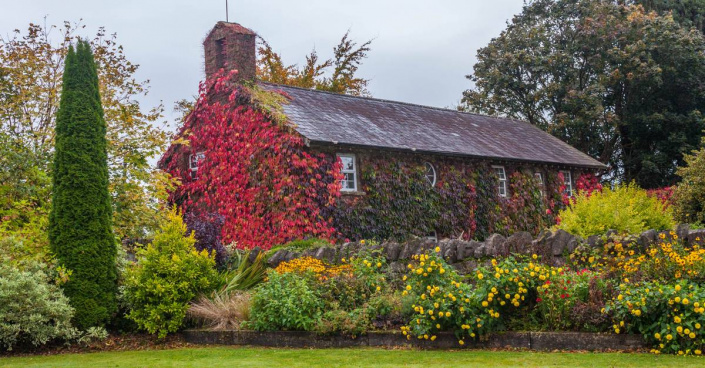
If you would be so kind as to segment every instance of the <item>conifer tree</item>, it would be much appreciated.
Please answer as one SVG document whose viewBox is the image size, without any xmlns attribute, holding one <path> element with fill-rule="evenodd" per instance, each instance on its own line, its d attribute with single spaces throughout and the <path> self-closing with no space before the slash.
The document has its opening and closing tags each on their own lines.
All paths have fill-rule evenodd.
<svg viewBox="0 0 705 368">
<path fill-rule="evenodd" d="M 66 58 L 60 106 L 57 115 L 55 149 L 53 168 L 53 194 L 49 228 L 51 250 L 61 265 L 72 271 L 70 279 L 64 286 L 64 290 L 75 310 L 74 324 L 80 328 L 104 325 L 116 309 L 116 266 L 115 262 L 117 250 L 111 224 L 112 220 L 108 181 L 106 127 L 101 104 L 96 66 L 90 46 L 87 42 L 79 40 L 75 48 L 71 47 Z"/>
</svg>

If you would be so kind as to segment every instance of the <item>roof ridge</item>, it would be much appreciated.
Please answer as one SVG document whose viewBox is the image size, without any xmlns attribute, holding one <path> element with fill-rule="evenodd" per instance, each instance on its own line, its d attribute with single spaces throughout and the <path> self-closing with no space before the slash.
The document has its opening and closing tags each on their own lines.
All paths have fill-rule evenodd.
<svg viewBox="0 0 705 368">
<path fill-rule="evenodd" d="M 259 83 L 275 86 L 279 86 L 287 88 L 291 88 L 300 90 L 320 93 L 343 97 L 373 101 L 385 102 L 411 106 L 431 109 L 462 114 L 500 119 L 523 123 L 530 125 L 534 125 L 526 121 L 512 118 L 497 116 L 483 114 L 457 110 L 452 109 L 407 102 L 373 97 L 351 95 L 327 91 L 282 84 L 262 81 L 256 81 Z"/>
</svg>

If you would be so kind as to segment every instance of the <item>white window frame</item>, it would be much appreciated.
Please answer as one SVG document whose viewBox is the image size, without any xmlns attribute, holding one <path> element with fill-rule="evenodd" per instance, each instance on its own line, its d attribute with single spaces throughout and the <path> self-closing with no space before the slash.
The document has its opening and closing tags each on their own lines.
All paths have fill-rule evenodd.
<svg viewBox="0 0 705 368">
<path fill-rule="evenodd" d="M 196 178 L 199 165 L 200 162 L 205 159 L 205 154 L 204 150 L 199 152 L 194 153 L 196 154 L 190 154 L 188 158 L 189 163 L 189 167 L 190 173 L 192 178 Z M 195 163 L 194 162 L 194 157 L 196 158 Z"/>
<path fill-rule="evenodd" d="M 426 172 L 424 175 L 425 177 L 429 183 L 433 188 L 437 182 L 437 173 L 434 166 L 429 162 L 424 162 L 424 168 L 426 169 L 430 168 L 432 172 L 433 176 L 432 182 L 428 177 Z"/>
<path fill-rule="evenodd" d="M 358 185 L 357 184 L 358 181 L 357 176 L 357 166 L 355 154 L 345 153 L 337 153 L 336 155 L 338 159 L 341 159 L 342 157 L 351 158 L 353 165 L 353 169 L 351 170 L 341 167 L 341 174 L 353 174 L 353 188 L 349 188 L 342 183 L 349 180 L 343 179 L 341 181 L 341 192 L 357 192 Z"/>
<path fill-rule="evenodd" d="M 545 185 L 543 177 L 543 174 L 540 172 L 534 172 L 534 178 L 536 181 L 538 185 L 540 191 L 543 196 L 545 193 Z"/>
<path fill-rule="evenodd" d="M 435 230 L 434 230 L 425 237 L 426 239 L 434 242 L 437 243 L 438 241 L 437 231 Z"/>
<path fill-rule="evenodd" d="M 492 170 L 493 169 L 498 180 L 497 190 L 500 197 L 504 198 L 508 197 L 507 177 L 506 172 L 504 166 L 492 166 Z"/>
<path fill-rule="evenodd" d="M 563 192 L 570 197 L 574 196 L 573 195 L 572 174 L 570 170 L 560 170 L 559 172 L 564 175 L 563 176 L 564 180 L 565 192 Z"/>
</svg>

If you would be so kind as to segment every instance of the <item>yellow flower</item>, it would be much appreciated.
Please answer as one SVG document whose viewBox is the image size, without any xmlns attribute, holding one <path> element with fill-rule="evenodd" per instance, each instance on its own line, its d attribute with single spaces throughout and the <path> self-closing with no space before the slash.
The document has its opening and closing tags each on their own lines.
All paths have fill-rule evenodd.
<svg viewBox="0 0 705 368">
<path fill-rule="evenodd" d="M 434 252 L 440 252 L 441 251 L 440 247 L 436 247 L 434 250 L 436 251 Z"/>
<path fill-rule="evenodd" d="M 407 285 L 406 288 L 406 290 L 410 290 L 409 291 L 412 289 L 411 285 Z"/>
<path fill-rule="evenodd" d="M 488 302 L 487 301 L 483 301 L 482 304 L 483 307 L 487 307 L 488 306 Z"/>
<path fill-rule="evenodd" d="M 359 243 L 364 245 L 365 244 L 365 240 L 364 239 L 360 241 L 361 242 Z"/>
<path fill-rule="evenodd" d="M 659 333 L 655 333 L 654 336 L 657 340 L 660 340 L 661 339 L 661 335 Z"/>
<path fill-rule="evenodd" d="M 681 290 L 681 286 L 680 285 L 676 285 L 675 288 L 676 291 L 680 291 Z"/>
<path fill-rule="evenodd" d="M 436 337 L 434 334 L 433 336 L 431 336 L 430 340 L 433 341 L 437 338 Z"/>
<path fill-rule="evenodd" d="M 534 260 L 538 258 L 539 257 L 535 254 L 532 254 L 532 257 Z"/>
<path fill-rule="evenodd" d="M 672 341 L 673 336 L 671 334 L 667 334 L 666 337 L 666 339 L 670 341 L 671 339 Z"/>
<path fill-rule="evenodd" d="M 482 273 L 478 273 L 477 276 L 478 279 L 482 280 L 484 276 L 483 275 Z"/>
<path fill-rule="evenodd" d="M 464 341 L 463 340 L 459 340 L 459 344 L 462 345 L 464 345 Z"/>
<path fill-rule="evenodd" d="M 440 324 L 436 324 L 436 328 L 439 329 L 441 328 Z"/>
<path fill-rule="evenodd" d="M 691 339 L 695 339 L 696 335 L 694 332 L 691 332 L 689 335 L 689 336 Z"/>
</svg>

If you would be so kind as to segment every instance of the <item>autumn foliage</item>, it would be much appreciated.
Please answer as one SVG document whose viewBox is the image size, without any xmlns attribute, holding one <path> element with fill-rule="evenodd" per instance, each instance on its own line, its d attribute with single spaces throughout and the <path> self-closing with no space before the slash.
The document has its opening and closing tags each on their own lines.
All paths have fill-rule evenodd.
<svg viewBox="0 0 705 368">
<path fill-rule="evenodd" d="M 183 185 L 172 194 L 172 200 L 180 205 L 185 213 L 194 212 L 216 211 L 225 218 L 222 233 L 224 243 L 236 242 L 239 248 L 260 247 L 264 249 L 295 239 L 314 237 L 330 239 L 336 235 L 329 218 L 322 217 L 326 208 L 333 205 L 340 192 L 340 168 L 337 160 L 323 155 L 305 152 L 303 138 L 297 134 L 283 116 L 276 113 L 278 103 L 287 101 L 283 95 L 261 90 L 257 87 L 234 86 L 231 74 L 220 73 L 201 85 L 198 101 L 179 132 L 180 145 L 174 145 L 162 159 L 161 166 L 173 175 L 181 178 Z M 188 168 L 188 155 L 202 151 L 206 156 L 199 162 L 197 175 L 191 175 Z"/>
</svg>

